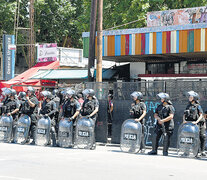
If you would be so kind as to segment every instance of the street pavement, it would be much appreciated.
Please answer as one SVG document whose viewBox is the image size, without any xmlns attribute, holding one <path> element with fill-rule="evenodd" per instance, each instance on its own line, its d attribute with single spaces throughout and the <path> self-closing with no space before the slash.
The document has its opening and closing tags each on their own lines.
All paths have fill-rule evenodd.
<svg viewBox="0 0 207 180">
<path fill-rule="evenodd" d="M 28 145 L 22 145 L 2 143 L 0 145 L 0 180 L 76 180 L 128 180 L 138 179 L 149 180 L 157 180 L 155 179 L 164 180 L 169 179 L 184 180 L 191 179 L 195 180 L 207 178 L 207 159 L 189 159 L 179 158 L 176 156 L 176 152 L 171 151 L 168 157 L 161 156 L 162 152 L 159 150 L 159 155 L 153 156 L 138 154 L 130 154 L 121 152 L 119 147 L 109 146 L 97 146 L 96 150 L 66 149 L 63 148 L 43 147 Z"/>
</svg>

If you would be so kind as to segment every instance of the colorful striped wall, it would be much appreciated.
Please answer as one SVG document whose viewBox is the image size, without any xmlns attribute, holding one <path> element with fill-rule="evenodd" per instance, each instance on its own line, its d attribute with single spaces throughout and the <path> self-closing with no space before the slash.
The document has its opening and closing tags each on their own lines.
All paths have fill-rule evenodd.
<svg viewBox="0 0 207 180">
<path fill-rule="evenodd" d="M 207 28 L 201 28 L 203 29 L 198 29 L 178 30 L 170 31 L 156 32 L 131 34 L 115 35 L 111 35 L 103 36 L 103 56 L 115 56 L 138 55 L 159 54 L 176 53 L 199 52 L 207 51 Z M 88 57 L 89 41 L 89 37 L 83 37 L 84 51 L 84 57 Z"/>
</svg>

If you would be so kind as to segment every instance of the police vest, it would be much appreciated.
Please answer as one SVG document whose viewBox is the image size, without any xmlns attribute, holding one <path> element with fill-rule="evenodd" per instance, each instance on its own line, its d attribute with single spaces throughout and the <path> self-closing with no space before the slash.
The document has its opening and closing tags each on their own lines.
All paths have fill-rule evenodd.
<svg viewBox="0 0 207 180">
<path fill-rule="evenodd" d="M 76 101 L 72 102 L 69 100 L 65 102 L 63 106 L 63 109 L 64 117 L 68 117 L 66 118 L 71 117 L 75 114 L 76 110 L 76 102 L 74 102 Z"/>
<path fill-rule="evenodd" d="M 186 117 L 186 121 L 197 121 L 199 117 L 199 113 L 198 108 L 199 104 L 192 104 L 194 105 L 190 105 L 189 108 L 188 106 L 185 114 Z"/>
<path fill-rule="evenodd" d="M 139 104 L 133 104 L 132 106 L 132 110 L 131 108 L 132 115 L 131 113 L 132 118 L 140 118 L 143 113 L 143 109 L 141 107 L 141 103 L 137 103 Z"/>
<path fill-rule="evenodd" d="M 17 105 L 16 101 L 14 100 L 9 100 L 8 102 L 7 100 L 6 109 L 5 108 L 6 112 L 4 113 L 10 113 L 16 109 L 18 108 Z"/>
<path fill-rule="evenodd" d="M 49 114 L 50 112 L 54 110 L 54 106 L 55 102 L 54 101 L 50 101 L 48 102 L 44 101 L 42 105 L 41 114 L 46 115 L 44 114 Z"/>
<path fill-rule="evenodd" d="M 95 101 L 93 98 L 92 100 L 84 102 L 83 106 L 83 110 L 82 114 L 83 116 L 90 115 L 95 109 Z"/>
<path fill-rule="evenodd" d="M 24 103 L 23 101 L 22 108 L 22 113 L 30 116 L 31 115 L 34 113 L 37 113 L 37 104 L 35 107 L 31 107 L 28 102 L 27 99 Z M 36 98 L 37 97 L 33 97 L 29 100 L 32 100 L 32 98 Z M 37 98 L 36 100 L 38 101 Z"/>
</svg>

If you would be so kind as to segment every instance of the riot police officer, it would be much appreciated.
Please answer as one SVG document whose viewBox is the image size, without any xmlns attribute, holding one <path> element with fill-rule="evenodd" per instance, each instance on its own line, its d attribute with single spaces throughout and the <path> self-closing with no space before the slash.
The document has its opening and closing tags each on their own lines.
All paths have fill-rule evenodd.
<svg viewBox="0 0 207 180">
<path fill-rule="evenodd" d="M 25 94 L 27 94 L 25 98 L 26 98 L 25 102 L 22 104 L 21 113 L 29 116 L 31 118 L 30 133 L 30 137 L 34 140 L 31 143 L 31 145 L 34 145 L 35 143 L 35 134 L 37 122 L 38 105 L 39 104 L 38 100 L 35 95 L 35 89 L 33 87 L 29 86 L 27 89 L 27 93 Z M 29 139 L 28 140 L 29 142 Z"/>
<path fill-rule="evenodd" d="M 60 99 L 58 95 L 59 95 L 59 93 L 58 89 L 54 89 L 52 93 L 53 97 L 53 101 L 55 102 L 57 111 L 55 113 L 55 125 L 56 135 L 58 131 L 58 121 L 59 117 L 60 105 Z"/>
<path fill-rule="evenodd" d="M 69 120 L 75 122 L 75 121 L 79 114 L 81 109 L 80 103 L 75 99 L 75 91 L 73 90 L 68 90 L 66 91 L 66 95 L 65 99 L 66 98 L 63 104 L 62 108 L 62 112 L 61 119 L 67 118 L 71 119 Z"/>
<path fill-rule="evenodd" d="M 19 113 L 19 117 L 20 117 L 22 113 L 22 109 L 24 102 L 25 104 L 26 98 L 26 93 L 22 91 L 23 92 L 19 92 L 18 97 L 20 106 Z"/>
<path fill-rule="evenodd" d="M 144 127 L 145 121 L 144 117 L 146 116 L 146 106 L 144 102 L 143 101 L 143 94 L 140 92 L 133 92 L 131 95 L 132 98 L 134 102 L 131 106 L 130 114 L 131 118 L 134 118 L 136 122 L 140 122 L 142 125 L 142 133 L 141 144 L 140 149 L 142 153 L 145 151 L 144 133 Z"/>
<path fill-rule="evenodd" d="M 197 93 L 193 91 L 189 91 L 188 93 L 187 91 L 187 95 L 189 99 L 189 104 L 187 106 L 185 112 L 184 110 L 183 123 L 187 123 L 185 122 L 190 121 L 194 124 L 198 125 L 200 130 L 200 150 L 201 156 L 206 156 L 205 149 L 205 142 L 206 138 L 205 129 L 206 131 L 205 124 L 205 120 L 203 115 L 203 111 L 199 103 L 199 97 L 198 93 Z"/>
<path fill-rule="evenodd" d="M 56 138 L 55 121 L 55 114 L 57 111 L 56 103 L 53 101 L 51 92 L 47 91 L 42 91 L 44 92 L 41 92 L 44 97 L 43 100 L 42 106 L 40 112 L 40 117 L 41 115 L 44 116 L 49 116 L 51 120 L 51 130 L 52 140 L 52 144 L 54 147 L 57 146 L 56 142 Z"/>
<path fill-rule="evenodd" d="M 163 154 L 164 156 L 168 156 L 168 150 L 170 143 L 170 139 L 173 133 L 174 127 L 174 122 L 173 118 L 174 116 L 175 110 L 170 99 L 169 95 L 166 93 L 160 93 L 156 96 L 161 100 L 161 104 L 157 107 L 155 112 L 154 117 L 157 121 L 156 127 L 155 130 L 155 135 L 153 136 L 152 145 L 152 151 L 151 151 L 147 154 L 152 155 L 156 155 L 157 153 L 157 152 L 159 141 L 162 135 L 164 136 L 163 147 Z"/>
<path fill-rule="evenodd" d="M 84 97 L 85 95 L 85 99 L 83 103 L 81 114 L 83 116 L 85 116 L 92 119 L 94 123 L 94 127 L 95 129 L 95 125 L 98 114 L 99 108 L 99 103 L 96 97 L 95 98 L 95 93 L 93 89 L 85 89 L 83 92 Z M 93 149 L 95 149 L 96 146 L 95 141 L 95 137 L 94 139 L 94 144 L 92 148 Z"/>
<path fill-rule="evenodd" d="M 20 106 L 19 101 L 15 98 L 16 94 L 16 91 L 12 89 L 13 90 L 9 89 L 8 92 L 8 98 L 5 104 L 4 103 L 5 109 L 4 115 L 5 113 L 8 117 L 9 116 L 11 115 L 13 119 L 12 130 L 12 137 L 14 138 L 16 127 L 17 125 L 18 113 Z M 11 141 L 14 142 L 14 140 Z"/>
</svg>

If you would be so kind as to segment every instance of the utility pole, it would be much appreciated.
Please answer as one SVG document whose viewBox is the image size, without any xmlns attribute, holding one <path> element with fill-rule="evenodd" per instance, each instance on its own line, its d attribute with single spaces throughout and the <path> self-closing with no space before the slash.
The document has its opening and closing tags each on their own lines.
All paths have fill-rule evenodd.
<svg viewBox="0 0 207 180">
<path fill-rule="evenodd" d="M 102 27 L 103 21 L 103 0 L 99 0 L 98 7 L 98 23 L 97 40 L 97 60 L 96 77 L 96 82 L 102 82 L 102 29 L 103 25 Z"/>
<path fill-rule="evenodd" d="M 91 9 L 90 26 L 90 35 L 89 46 L 89 50 L 88 67 L 88 81 L 91 82 L 93 80 L 91 72 L 91 68 L 95 67 L 94 66 L 95 56 L 95 46 L 96 30 L 96 23 L 97 7 L 97 0 L 91 0 Z"/>
<path fill-rule="evenodd" d="M 29 41 L 29 45 L 30 43 L 29 48 L 29 68 L 30 68 L 34 65 L 35 61 L 34 63 L 35 51 L 35 40 L 34 25 L 34 0 L 30 0 L 30 5 L 29 9 L 30 15 L 30 26 Z"/>
</svg>

